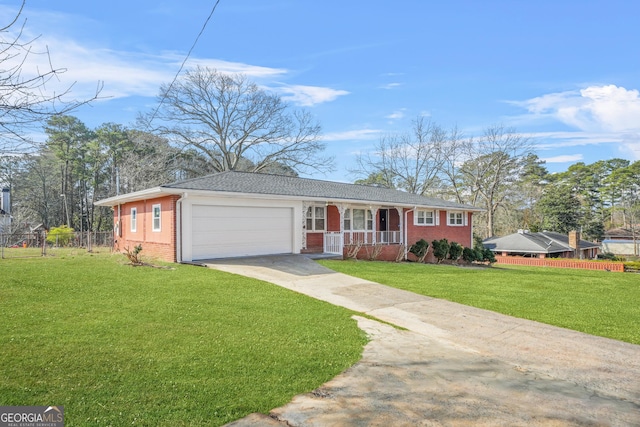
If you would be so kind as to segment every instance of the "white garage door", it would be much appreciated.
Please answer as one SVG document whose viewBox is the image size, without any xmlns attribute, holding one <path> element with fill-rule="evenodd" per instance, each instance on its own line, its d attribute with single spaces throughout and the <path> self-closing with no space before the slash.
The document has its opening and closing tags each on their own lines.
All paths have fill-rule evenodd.
<svg viewBox="0 0 640 427">
<path fill-rule="evenodd" d="M 202 259 L 288 253 L 293 253 L 293 208 L 265 207 L 247 207 L 194 205 L 192 213 L 192 259 Z"/>
</svg>

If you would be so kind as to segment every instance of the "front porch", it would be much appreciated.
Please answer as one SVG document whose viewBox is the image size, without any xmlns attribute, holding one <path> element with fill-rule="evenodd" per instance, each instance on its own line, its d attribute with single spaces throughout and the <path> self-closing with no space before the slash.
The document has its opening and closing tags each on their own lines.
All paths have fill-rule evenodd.
<svg viewBox="0 0 640 427">
<path fill-rule="evenodd" d="M 357 247 L 358 248 L 373 246 L 377 247 L 390 245 L 397 247 L 404 244 L 402 228 L 403 220 L 403 208 L 397 207 L 352 205 L 344 204 L 328 204 L 324 206 L 315 204 L 305 204 L 304 209 L 305 214 L 303 230 L 303 253 L 323 253 L 343 256 L 346 249 Z"/>
</svg>

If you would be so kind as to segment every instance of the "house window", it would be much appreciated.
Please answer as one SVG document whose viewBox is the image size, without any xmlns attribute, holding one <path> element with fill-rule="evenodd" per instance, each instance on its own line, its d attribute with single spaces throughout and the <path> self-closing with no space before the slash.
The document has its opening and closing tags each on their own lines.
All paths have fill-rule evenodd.
<svg viewBox="0 0 640 427">
<path fill-rule="evenodd" d="M 448 225 L 453 226 L 463 226 L 464 224 L 464 212 L 449 212 L 448 215 Z"/>
<path fill-rule="evenodd" d="M 307 209 L 306 220 L 306 227 L 307 231 L 325 231 L 325 207 L 312 206 Z"/>
<path fill-rule="evenodd" d="M 137 226 L 137 208 L 131 208 L 130 217 L 130 231 L 132 232 L 136 232 Z"/>
<path fill-rule="evenodd" d="M 373 216 L 371 211 L 366 209 L 346 209 L 343 220 L 343 226 L 344 230 L 356 230 L 360 231 L 369 230 L 373 230 Z"/>
<path fill-rule="evenodd" d="M 152 207 L 152 220 L 153 218 L 152 225 L 152 230 L 155 231 L 161 231 L 161 205 L 159 204 L 154 204 Z"/>
<path fill-rule="evenodd" d="M 435 218 L 434 211 L 420 210 L 416 210 L 414 217 L 414 225 L 435 225 Z"/>
</svg>

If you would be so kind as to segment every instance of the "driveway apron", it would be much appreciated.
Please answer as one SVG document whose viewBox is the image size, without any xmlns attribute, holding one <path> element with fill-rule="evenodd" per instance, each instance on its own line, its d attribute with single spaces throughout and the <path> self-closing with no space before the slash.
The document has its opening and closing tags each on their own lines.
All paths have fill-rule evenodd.
<svg viewBox="0 0 640 427">
<path fill-rule="evenodd" d="M 315 391 L 295 397 L 291 402 L 266 414 L 254 414 L 229 424 L 235 426 L 285 425 L 290 426 L 457 426 L 467 425 L 508 426 L 542 425 L 547 426 L 640 426 L 640 346 L 560 328 L 415 294 L 332 271 L 301 255 L 276 256 L 202 261 L 208 267 L 266 281 L 327 302 L 366 314 L 406 329 L 402 330 L 361 316 L 353 316 L 370 338 L 358 363 Z"/>
</svg>

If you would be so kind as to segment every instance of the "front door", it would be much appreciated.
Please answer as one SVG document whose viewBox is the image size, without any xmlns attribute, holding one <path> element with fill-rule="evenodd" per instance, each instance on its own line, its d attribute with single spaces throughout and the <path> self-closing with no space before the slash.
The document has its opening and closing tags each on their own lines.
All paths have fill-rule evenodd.
<svg viewBox="0 0 640 427">
<path fill-rule="evenodd" d="M 379 209 L 379 221 L 378 228 L 380 239 L 378 240 L 382 243 L 387 243 L 388 227 L 387 223 L 388 221 L 388 209 Z"/>
</svg>

